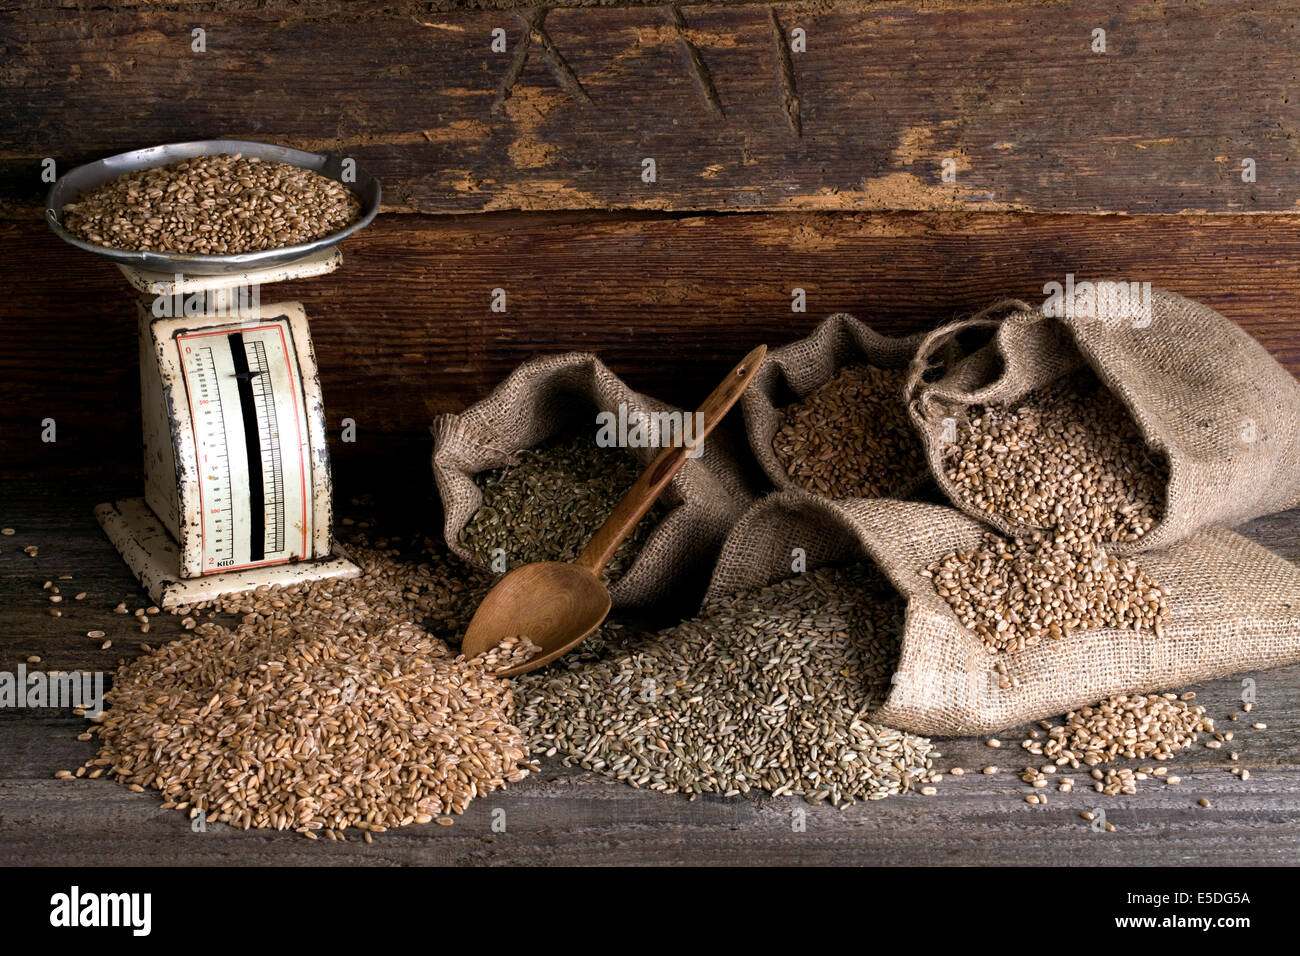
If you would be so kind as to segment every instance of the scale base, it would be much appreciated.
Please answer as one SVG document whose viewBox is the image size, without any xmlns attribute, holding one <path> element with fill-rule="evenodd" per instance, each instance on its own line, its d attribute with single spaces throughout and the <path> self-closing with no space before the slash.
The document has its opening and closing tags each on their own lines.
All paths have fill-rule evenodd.
<svg viewBox="0 0 1300 956">
<path fill-rule="evenodd" d="M 362 572 L 336 544 L 331 558 L 225 572 L 187 579 L 180 576 L 180 554 L 176 543 L 142 497 L 96 505 L 94 512 L 102 528 L 158 606 L 168 609 L 212 600 L 223 595 L 247 592 L 263 585 L 287 586 L 314 580 L 353 578 Z"/>
</svg>

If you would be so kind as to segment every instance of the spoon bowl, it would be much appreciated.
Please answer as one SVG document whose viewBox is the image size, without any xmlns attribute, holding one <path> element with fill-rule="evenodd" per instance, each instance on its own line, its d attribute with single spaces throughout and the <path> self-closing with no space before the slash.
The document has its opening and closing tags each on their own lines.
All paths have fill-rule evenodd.
<svg viewBox="0 0 1300 956">
<path fill-rule="evenodd" d="M 520 566 L 504 576 L 484 598 L 469 625 L 461 647 L 466 657 L 478 657 L 510 637 L 526 637 L 542 649 L 538 655 L 513 667 L 495 672 L 501 676 L 515 676 L 545 665 L 577 645 L 601 624 L 611 608 L 611 597 L 598 577 L 622 541 L 627 537 L 685 463 L 688 456 L 717 425 L 749 385 L 766 354 L 766 346 L 760 345 L 742 360 L 704 402 L 696 414 L 699 427 L 690 444 L 665 447 L 620 500 L 607 520 L 595 533 L 583 552 L 572 562 L 541 562 Z"/>
<path fill-rule="evenodd" d="M 492 588 L 479 607 L 465 634 L 461 649 L 468 658 L 482 655 L 508 637 L 526 637 L 541 648 L 541 652 L 527 661 L 509 669 L 497 672 L 499 676 L 512 676 L 545 665 L 588 636 L 602 623 L 611 608 L 611 598 L 605 586 L 585 567 L 567 562 L 541 562 L 521 566 L 509 572 Z"/>
</svg>

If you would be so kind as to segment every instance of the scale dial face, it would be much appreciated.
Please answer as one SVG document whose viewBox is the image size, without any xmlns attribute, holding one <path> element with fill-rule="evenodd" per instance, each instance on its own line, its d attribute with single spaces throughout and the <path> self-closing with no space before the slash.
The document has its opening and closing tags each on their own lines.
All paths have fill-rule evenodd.
<svg viewBox="0 0 1300 956">
<path fill-rule="evenodd" d="M 300 381 L 287 318 L 233 330 L 204 330 L 175 336 L 185 380 L 199 472 L 203 573 L 213 573 L 287 561 L 310 556 L 308 428 L 302 407 Z"/>
<path fill-rule="evenodd" d="M 319 557 L 322 529 L 328 549 L 328 512 L 320 530 L 321 508 L 314 484 L 313 426 L 322 432 L 314 363 L 305 383 L 301 361 L 312 358 L 304 319 L 264 312 L 262 319 L 205 325 L 201 319 L 164 319 L 153 325 L 172 420 L 179 502 L 183 575 L 190 578 Z M 328 503 L 328 473 L 324 473 L 325 498 Z"/>
</svg>

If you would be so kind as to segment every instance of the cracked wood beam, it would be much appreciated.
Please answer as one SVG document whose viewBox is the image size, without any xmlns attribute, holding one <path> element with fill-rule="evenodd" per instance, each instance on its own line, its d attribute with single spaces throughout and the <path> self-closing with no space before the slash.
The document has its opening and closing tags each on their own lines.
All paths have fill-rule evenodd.
<svg viewBox="0 0 1300 956">
<path fill-rule="evenodd" d="M 680 50 L 687 59 L 706 105 L 711 108 L 718 117 L 725 118 L 725 112 L 709 69 L 698 49 L 690 38 L 685 19 L 678 5 L 669 5 L 670 17 L 678 37 Z"/>
<path fill-rule="evenodd" d="M 770 20 L 776 50 L 782 109 L 795 136 L 802 136 L 802 124 L 799 98 L 789 42 L 781 23 L 775 7 L 769 8 Z"/>
</svg>

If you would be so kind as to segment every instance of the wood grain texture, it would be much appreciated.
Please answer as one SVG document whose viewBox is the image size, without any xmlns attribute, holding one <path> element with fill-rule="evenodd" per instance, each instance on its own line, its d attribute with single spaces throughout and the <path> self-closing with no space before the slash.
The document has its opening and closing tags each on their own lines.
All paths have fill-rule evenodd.
<svg viewBox="0 0 1300 956">
<path fill-rule="evenodd" d="M 1193 746 L 1169 765 L 1184 781 L 1176 788 L 1147 782 L 1133 797 L 1102 797 L 1088 788 L 1079 772 L 1071 795 L 1049 788 L 1047 807 L 1028 806 L 1017 772 L 1030 763 L 1018 746 L 1025 730 L 1001 733 L 1005 748 L 991 751 L 980 739 L 944 740 L 941 768 L 1000 766 L 1000 775 L 945 776 L 934 798 L 911 794 L 841 810 L 810 806 L 795 798 L 688 798 L 642 791 L 545 759 L 543 772 L 508 790 L 474 801 L 453 827 L 416 826 L 383 833 L 374 844 L 311 842 L 289 833 L 242 832 L 217 824 L 194 834 L 184 813 L 160 811 L 156 795 L 132 793 L 109 780 L 54 780 L 54 771 L 72 768 L 94 755 L 93 744 L 74 740 L 85 723 L 66 712 L 0 709 L 0 859 L 13 864 L 394 865 L 433 864 L 776 864 L 1289 865 L 1300 863 L 1300 666 L 1252 674 L 1259 700 L 1252 718 L 1268 723 L 1263 732 L 1237 722 L 1234 744 L 1252 777 L 1246 783 L 1229 774 L 1226 753 Z M 90 515 L 91 504 L 119 489 L 70 483 L 0 481 L 0 524 L 17 528 L 18 535 L 0 538 L 0 669 L 12 670 L 31 653 L 43 657 L 40 667 L 107 669 L 138 653 L 139 633 L 110 609 L 122 599 L 132 608 L 148 603 Z M 1300 559 L 1300 510 L 1257 520 L 1242 531 L 1293 561 Z M 67 617 L 50 619 L 42 581 L 69 572 L 88 599 L 65 606 Z M 1199 701 L 1220 721 L 1240 699 L 1240 677 L 1195 686 Z M 1078 814 L 1101 806 L 1118 831 L 1095 834 Z M 159 615 L 148 638 L 156 644 L 181 634 L 177 619 Z M 83 636 L 91 627 L 106 630 L 115 642 L 106 652 Z M 492 813 L 506 811 L 506 833 L 492 831 Z M 806 812 L 805 832 L 793 832 L 794 811 Z M 35 560 L 20 551 L 29 542 L 41 548 Z M 1195 805 L 1203 795 L 1213 802 L 1209 810 Z"/>
<path fill-rule="evenodd" d="M 1092 0 L 1075 3 L 1007 2 L 759 4 L 597 7 L 526 11 L 429 12 L 426 4 L 239 4 L 216 11 L 203 4 L 59 5 L 20 0 L 8 4 L 0 39 L 0 207 L 15 216 L 41 198 L 40 160 L 54 157 L 62 169 L 118 151 L 185 139 L 238 136 L 351 155 L 383 180 L 388 209 L 434 213 L 529 209 L 785 210 L 794 209 L 1018 209 L 1043 212 L 1295 211 L 1300 189 L 1294 145 L 1300 120 L 1290 97 L 1300 63 L 1300 12 L 1290 0 L 1241 4 Z M 776 40 L 797 28 L 807 31 L 807 52 L 785 54 Z M 496 28 L 507 31 L 508 50 L 493 53 L 488 44 Z M 207 53 L 191 52 L 190 32 L 206 29 Z M 1090 52 L 1093 29 L 1106 30 L 1107 53 Z M 1257 182 L 1241 181 L 1242 158 L 1257 162 Z M 657 182 L 642 182 L 642 159 L 656 160 Z M 939 179 L 944 158 L 955 163 L 956 183 Z"/>
<path fill-rule="evenodd" d="M 435 413 L 461 409 L 482 397 L 524 359 L 544 351 L 594 350 L 634 387 L 685 407 L 695 407 L 725 370 L 761 341 L 773 347 L 803 335 L 829 313 L 848 310 L 886 333 L 914 331 L 976 310 L 1010 294 L 1041 302 L 1043 284 L 1070 274 L 1149 281 L 1204 302 L 1245 327 L 1294 373 L 1300 373 L 1300 217 L 1095 217 L 929 214 L 778 214 L 686 217 L 658 215 L 508 214 L 468 217 L 385 216 L 344 245 L 344 266 L 331 276 L 270 287 L 264 299 L 300 298 L 310 317 L 331 430 L 337 433 L 344 417 L 355 419 L 358 442 L 333 445 L 335 460 L 345 466 L 397 453 L 427 475 L 428 425 Z M 117 269 L 60 242 L 38 221 L 0 223 L 0 264 L 9 294 L 0 299 L 0 473 L 137 470 L 139 423 L 133 301 Z M 791 313 L 793 288 L 807 290 L 807 312 Z M 41 421 L 56 420 L 58 442 L 41 443 Z M 490 311 L 492 289 L 505 288 L 507 313 Z"/>
</svg>

